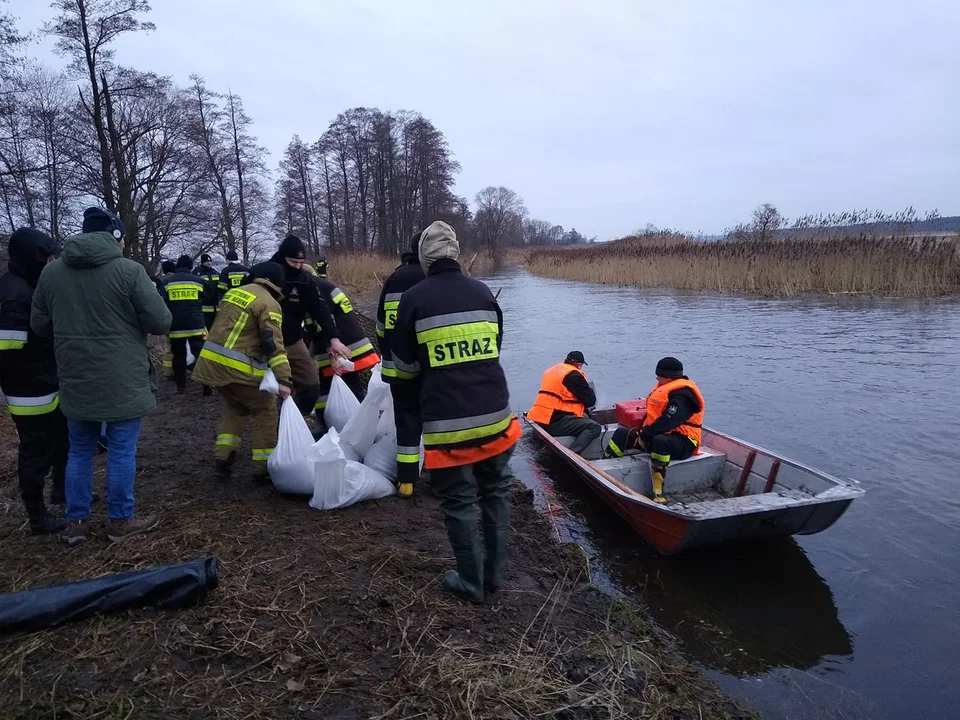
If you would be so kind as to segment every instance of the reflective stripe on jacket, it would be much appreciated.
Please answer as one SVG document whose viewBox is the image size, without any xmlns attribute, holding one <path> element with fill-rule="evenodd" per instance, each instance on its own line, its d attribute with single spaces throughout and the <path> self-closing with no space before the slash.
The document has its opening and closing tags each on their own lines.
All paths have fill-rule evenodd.
<svg viewBox="0 0 960 720">
<path fill-rule="evenodd" d="M 229 290 L 224 296 L 221 306 L 193 373 L 193 380 L 216 388 L 231 384 L 259 385 L 267 368 L 271 368 L 280 381 L 290 382 L 291 372 L 282 338 L 280 305 L 258 279 L 253 283 Z M 264 342 L 273 349 L 268 354 L 264 350 Z"/>
<path fill-rule="evenodd" d="M 200 278 L 188 271 L 179 270 L 166 277 L 163 281 L 164 298 L 173 318 L 168 335 L 172 339 L 204 336 L 206 332 L 204 320 L 204 306 L 210 302 L 210 291 L 208 285 Z"/>
<path fill-rule="evenodd" d="M 571 372 L 578 373 L 587 379 L 582 370 L 565 363 L 561 363 L 546 370 L 543 375 L 540 389 L 534 404 L 527 414 L 529 420 L 548 425 L 552 422 L 554 411 L 558 411 L 582 418 L 585 410 L 583 403 L 565 386 L 563 381 Z"/>
<path fill-rule="evenodd" d="M 404 263 L 394 270 L 384 283 L 377 309 L 376 330 L 381 359 L 381 375 L 386 382 L 391 384 L 399 379 L 391 347 L 391 339 L 396 324 L 397 314 L 403 293 L 423 280 L 425 276 L 417 256 L 411 253 L 402 256 Z"/>
<path fill-rule="evenodd" d="M 669 404 L 669 393 L 682 388 L 686 388 L 692 391 L 700 404 L 700 410 L 689 418 L 684 424 L 669 433 L 679 433 L 691 440 L 696 446 L 700 446 L 705 405 L 703 396 L 694 382 L 686 378 L 680 378 L 655 387 L 646 400 L 646 414 L 642 427 L 647 427 L 660 418 Z"/>
</svg>

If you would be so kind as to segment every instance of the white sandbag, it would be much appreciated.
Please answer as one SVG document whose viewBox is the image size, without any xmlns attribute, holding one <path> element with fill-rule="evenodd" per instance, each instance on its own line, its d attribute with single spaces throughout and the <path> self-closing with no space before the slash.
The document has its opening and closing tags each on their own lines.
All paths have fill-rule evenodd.
<svg viewBox="0 0 960 720">
<path fill-rule="evenodd" d="M 359 463 L 345 459 L 344 450 L 337 432 L 332 428 L 316 445 L 316 471 L 314 492 L 309 504 L 315 509 L 324 510 L 346 507 L 364 500 L 383 498 L 394 493 L 394 486 L 389 480 L 373 470 Z"/>
<path fill-rule="evenodd" d="M 268 368 L 265 373 L 259 387 L 260 391 L 267 392 L 278 396 L 280 387 L 275 375 L 272 370 Z"/>
<path fill-rule="evenodd" d="M 375 437 L 375 442 L 392 433 L 396 435 L 396 429 L 392 394 L 389 392 L 382 406 L 381 414 L 377 425 Z"/>
<path fill-rule="evenodd" d="M 268 459 L 267 466 L 273 484 L 280 492 L 298 494 L 309 494 L 314 493 L 316 456 L 314 439 L 304 419 L 292 398 L 288 397 L 283 402 L 280 415 L 277 446 Z"/>
<path fill-rule="evenodd" d="M 193 366 L 196 362 L 196 358 L 192 351 L 191 344 L 189 340 L 187 340 L 186 345 L 186 364 L 188 368 Z"/>
<path fill-rule="evenodd" d="M 364 457 L 363 464 L 367 467 L 377 472 L 393 482 L 397 480 L 397 464 L 396 460 L 397 450 L 397 440 L 396 433 L 391 433 L 376 441 Z"/>
<path fill-rule="evenodd" d="M 342 444 L 351 446 L 362 459 L 375 442 L 381 406 L 389 392 L 389 387 L 379 379 L 379 373 L 374 372 L 371 376 L 367 394 L 360 406 L 359 411 L 354 414 L 343 428 L 340 438 Z M 375 377 L 380 382 L 374 382 Z"/>
<path fill-rule="evenodd" d="M 342 379 L 338 376 L 334 376 L 332 382 L 324 412 L 324 421 L 328 428 L 334 428 L 339 432 L 343 430 L 350 418 L 360 410 L 360 403 Z"/>
</svg>

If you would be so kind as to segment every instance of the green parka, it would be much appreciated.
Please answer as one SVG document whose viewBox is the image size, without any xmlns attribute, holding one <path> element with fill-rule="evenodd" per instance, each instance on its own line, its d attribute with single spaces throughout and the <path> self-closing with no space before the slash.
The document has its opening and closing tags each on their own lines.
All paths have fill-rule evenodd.
<svg viewBox="0 0 960 720">
<path fill-rule="evenodd" d="M 156 375 L 148 354 L 147 338 L 149 334 L 166 335 L 171 323 L 171 314 L 143 267 L 134 261 L 123 257 L 118 243 L 109 232 L 95 232 L 72 236 L 66 240 L 61 257 L 43 270 L 33 300 L 30 326 L 38 336 L 53 337 L 60 384 L 60 404 L 65 417 L 76 420 L 111 422 L 142 417 L 156 407 Z"/>
</svg>

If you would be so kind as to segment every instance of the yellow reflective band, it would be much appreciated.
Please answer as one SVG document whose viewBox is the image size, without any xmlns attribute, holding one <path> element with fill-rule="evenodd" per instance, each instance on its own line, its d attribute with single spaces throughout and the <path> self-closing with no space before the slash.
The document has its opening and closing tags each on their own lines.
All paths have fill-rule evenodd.
<svg viewBox="0 0 960 720">
<path fill-rule="evenodd" d="M 230 434 L 218 434 L 215 445 L 235 447 L 241 445 L 241 437 Z"/>
<path fill-rule="evenodd" d="M 252 366 L 249 362 L 245 362 L 222 355 L 211 350 L 205 346 L 201 351 L 200 357 L 216 363 L 255 377 L 262 377 L 265 373 L 264 369 Z"/>
<path fill-rule="evenodd" d="M 514 419 L 509 415 L 503 419 L 487 425 L 455 431 L 431 433 L 423 433 L 423 441 L 425 446 L 454 444 L 496 435 L 506 430 Z"/>
<path fill-rule="evenodd" d="M 273 448 L 269 448 L 265 449 L 261 448 L 253 448 L 252 451 L 252 460 L 256 462 L 257 461 L 265 461 L 269 459 L 269 457 L 273 451 Z"/>
<path fill-rule="evenodd" d="M 356 358 L 357 357 L 365 353 L 367 353 L 373 350 L 373 344 L 369 341 L 359 347 L 352 350 L 352 357 Z"/>
<path fill-rule="evenodd" d="M 385 334 L 383 329 L 382 328 L 378 326 L 376 329 L 376 333 L 378 337 L 383 338 Z"/>
<path fill-rule="evenodd" d="M 25 416 L 36 416 L 50 413 L 57 409 L 59 405 L 59 393 L 49 395 L 36 398 L 18 397 L 7 396 L 6 399 L 10 415 Z"/>
<path fill-rule="evenodd" d="M 0 340 L 0 350 L 18 350 L 22 349 L 25 345 L 27 341 L 21 340 Z"/>
<path fill-rule="evenodd" d="M 162 361 L 162 366 L 165 368 L 172 368 L 173 364 L 172 360 L 166 360 L 166 359 Z"/>
<path fill-rule="evenodd" d="M 270 319 L 274 321 L 278 327 L 278 328 L 282 328 L 282 323 L 283 317 L 282 313 L 272 312 L 272 311 L 268 313 Z"/>
<path fill-rule="evenodd" d="M 383 306 L 385 313 L 385 318 L 384 325 L 385 329 L 392 329 L 396 326 L 397 312 L 400 302 L 398 301 L 385 301 Z"/>
<path fill-rule="evenodd" d="M 203 336 L 207 330 L 203 329 L 201 330 L 195 330 L 171 332 L 167 335 L 170 339 L 182 339 Z"/>
<path fill-rule="evenodd" d="M 385 377 L 399 377 L 399 373 L 395 367 L 390 367 L 385 365 L 381 365 L 381 375 Z"/>
<path fill-rule="evenodd" d="M 430 329 L 417 333 L 418 342 L 427 346 L 427 352 L 431 367 L 440 367 L 474 361 L 495 359 L 499 357 L 499 349 L 496 342 L 499 328 L 496 323 L 481 321 Z"/>
<path fill-rule="evenodd" d="M 228 276 L 231 287 L 239 287 L 242 283 L 243 278 L 246 273 L 235 273 L 229 273 Z"/>
<path fill-rule="evenodd" d="M 218 289 L 222 290 L 224 291 L 228 289 L 228 286 L 222 282 L 218 282 Z"/>
<path fill-rule="evenodd" d="M 197 284 L 191 283 L 174 283 L 167 286 L 167 295 L 170 301 L 183 301 L 198 300 L 200 296 L 200 288 Z"/>
<path fill-rule="evenodd" d="M 622 457 L 624 454 L 617 444 L 612 440 L 608 443 L 608 447 L 613 453 L 617 457 Z"/>
<path fill-rule="evenodd" d="M 419 454 L 407 454 L 397 453 L 397 463 L 419 463 L 420 458 Z"/>
<path fill-rule="evenodd" d="M 273 357 L 268 360 L 268 365 L 271 369 L 275 368 L 280 365 L 285 364 L 289 364 L 288 360 L 288 356 L 285 354 L 280 354 Z"/>
<path fill-rule="evenodd" d="M 650 455 L 651 459 L 655 461 L 664 463 L 665 464 L 669 463 L 671 459 L 671 455 L 663 455 L 651 452 Z"/>
<path fill-rule="evenodd" d="M 242 313 L 237 319 L 224 344 L 227 349 L 233 349 L 240 335 L 246 324 L 249 317 L 248 313 Z"/>
<path fill-rule="evenodd" d="M 229 302 L 243 309 L 245 309 L 256 300 L 256 295 L 247 291 L 237 288 L 230 290 L 224 295 L 223 302 Z"/>
<path fill-rule="evenodd" d="M 348 314 L 353 311 L 353 307 L 348 297 L 342 291 L 332 296 L 332 300 L 335 305 L 339 306 L 341 310 L 344 314 Z"/>
</svg>

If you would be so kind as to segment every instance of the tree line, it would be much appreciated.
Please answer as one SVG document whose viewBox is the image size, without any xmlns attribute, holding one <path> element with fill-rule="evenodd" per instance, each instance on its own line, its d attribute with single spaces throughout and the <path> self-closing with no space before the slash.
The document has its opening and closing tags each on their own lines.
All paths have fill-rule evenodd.
<svg viewBox="0 0 960 720">
<path fill-rule="evenodd" d="M 451 223 L 466 248 L 485 249 L 498 257 L 511 246 L 574 244 L 588 242 L 579 232 L 531 218 L 520 195 L 505 187 L 490 186 L 477 194 L 472 205 L 453 189 L 460 168 L 442 132 L 417 112 L 354 108 L 339 114 L 319 138 L 306 140 L 294 134 L 274 174 L 239 95 L 231 88 L 213 89 L 197 74 L 183 87 L 164 75 L 118 64 L 112 44 L 122 35 L 152 31 L 147 0 L 54 0 L 52 17 L 41 31 L 54 39 L 66 66 L 56 71 L 25 55 L 27 40 L 9 14 L 0 13 L 0 225 L 12 230 L 23 225 L 38 226 L 59 241 L 78 230 L 83 207 L 98 203 L 118 213 L 127 227 L 127 254 L 153 270 L 162 258 L 234 251 L 248 263 L 266 256 L 283 233 L 298 233 L 314 252 L 374 251 L 394 254 L 408 247 L 411 235 L 437 218 Z"/>
</svg>

